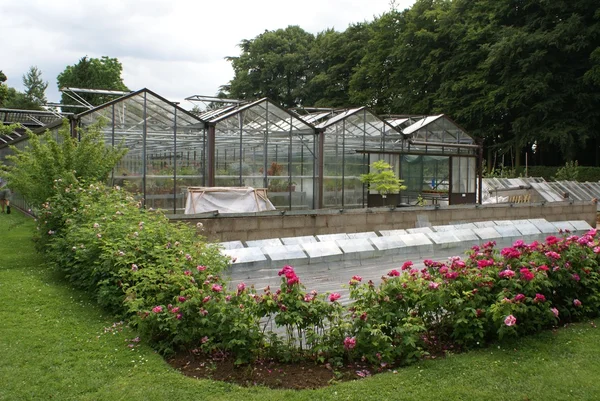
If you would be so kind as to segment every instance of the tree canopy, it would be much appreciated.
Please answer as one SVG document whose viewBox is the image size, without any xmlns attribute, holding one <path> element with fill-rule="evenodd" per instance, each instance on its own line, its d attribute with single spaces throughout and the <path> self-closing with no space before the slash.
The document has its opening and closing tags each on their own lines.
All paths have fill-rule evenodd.
<svg viewBox="0 0 600 401">
<path fill-rule="evenodd" d="M 25 91 L 23 92 L 17 91 L 15 88 L 9 87 L 4 83 L 7 79 L 6 75 L 0 71 L 0 107 L 28 110 L 43 110 L 42 106 L 47 102 L 45 92 L 48 86 L 48 82 L 43 81 L 42 76 L 42 72 L 35 66 L 31 66 L 27 73 L 23 75 L 22 80 Z"/>
<path fill-rule="evenodd" d="M 57 82 L 59 90 L 64 87 L 126 91 L 129 90 L 122 80 L 122 65 L 117 58 L 112 58 L 105 56 L 99 58 L 89 58 L 86 56 L 79 60 L 77 64 L 67 66 L 64 71 L 59 74 L 57 78 Z M 114 98 L 110 96 L 98 94 L 90 94 L 84 93 L 79 95 L 88 102 L 95 106 L 102 104 Z M 68 96 L 62 93 L 61 104 L 74 104 L 74 101 Z M 64 111 L 73 111 L 77 112 L 77 109 L 70 110 L 67 108 L 63 108 Z"/>
<path fill-rule="evenodd" d="M 366 105 L 381 114 L 447 114 L 473 135 L 484 139 L 490 154 L 507 157 L 517 164 L 534 141 L 538 142 L 537 162 L 558 165 L 575 158 L 588 164 L 600 164 L 600 133 L 597 129 L 600 123 L 600 3 L 593 0 L 506 0 L 417 0 L 411 8 L 401 11 L 393 9 L 370 22 L 349 26 L 343 33 L 329 30 L 313 35 L 295 27 L 266 32 L 253 39 L 241 41 L 241 55 L 229 58 L 234 68 L 234 78 L 223 88 L 228 96 L 246 99 L 268 96 L 288 107 L 300 106 L 343 107 Z"/>
</svg>

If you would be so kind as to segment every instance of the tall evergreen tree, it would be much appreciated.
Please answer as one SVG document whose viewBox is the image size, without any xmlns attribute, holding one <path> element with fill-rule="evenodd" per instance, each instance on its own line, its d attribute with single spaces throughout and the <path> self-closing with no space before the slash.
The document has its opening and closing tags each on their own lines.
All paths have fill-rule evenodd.
<svg viewBox="0 0 600 401">
<path fill-rule="evenodd" d="M 47 103 L 45 92 L 48 86 L 48 82 L 43 80 L 41 76 L 42 72 L 35 66 L 31 66 L 29 70 L 23 77 L 23 83 L 25 90 L 24 94 L 27 99 L 39 105 Z"/>
</svg>

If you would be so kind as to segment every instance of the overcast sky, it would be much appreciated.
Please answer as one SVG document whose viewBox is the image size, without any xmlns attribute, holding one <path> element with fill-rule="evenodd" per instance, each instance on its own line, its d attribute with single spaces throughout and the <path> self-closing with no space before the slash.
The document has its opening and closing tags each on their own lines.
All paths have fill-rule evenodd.
<svg viewBox="0 0 600 401">
<path fill-rule="evenodd" d="M 231 66 L 224 58 L 239 55 L 239 42 L 244 39 L 251 39 L 266 30 L 274 30 L 296 24 L 305 30 L 315 34 L 328 28 L 344 31 L 350 23 L 369 21 L 390 9 L 390 0 L 306 0 L 293 2 L 269 0 L 217 0 L 213 1 L 195 0 L 0 0 L 0 68 L 8 77 L 8 85 L 22 90 L 22 76 L 33 64 L 38 67 L 49 84 L 47 95 L 49 101 L 60 101 L 55 77 L 67 66 L 75 64 L 82 56 L 97 57 L 106 56 L 118 58 L 122 64 L 124 82 L 132 91 L 146 87 L 174 101 L 182 101 L 185 97 L 196 94 L 213 95 L 234 76 Z M 395 0 L 396 8 L 401 10 L 411 6 L 415 0 Z M 183 104 L 187 109 L 192 106 L 188 101 Z"/>
</svg>

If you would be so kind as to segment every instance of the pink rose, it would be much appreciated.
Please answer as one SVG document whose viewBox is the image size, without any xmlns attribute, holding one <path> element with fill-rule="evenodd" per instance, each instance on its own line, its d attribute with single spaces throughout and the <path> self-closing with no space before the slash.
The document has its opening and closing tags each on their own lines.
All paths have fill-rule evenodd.
<svg viewBox="0 0 600 401">
<path fill-rule="evenodd" d="M 213 284 L 211 289 L 212 289 L 213 292 L 221 292 L 222 290 L 222 286 L 217 284 Z"/>
<path fill-rule="evenodd" d="M 552 309 L 551 307 L 551 310 L 557 319 L 559 316 L 559 312 L 557 308 L 553 307 Z"/>
<path fill-rule="evenodd" d="M 494 261 L 489 259 L 483 259 L 477 261 L 477 265 L 479 268 L 483 268 L 494 265 Z"/>
<path fill-rule="evenodd" d="M 544 295 L 542 294 L 536 293 L 535 297 L 533 302 L 537 303 L 541 303 L 546 301 L 546 299 Z"/>
<path fill-rule="evenodd" d="M 155 313 L 161 313 L 163 310 L 162 306 L 156 306 L 151 310 Z"/>
<path fill-rule="evenodd" d="M 329 294 L 329 298 L 330 302 L 332 302 L 336 301 L 341 298 L 341 295 L 338 293 L 334 293 L 336 292 Z"/>
<path fill-rule="evenodd" d="M 510 326 L 511 326 L 515 325 L 517 321 L 516 317 L 515 317 L 511 314 L 506 317 L 504 321 L 505 325 Z"/>
<path fill-rule="evenodd" d="M 581 307 L 582 303 L 580 300 L 576 299 L 573 300 L 573 305 L 576 307 Z"/>
<path fill-rule="evenodd" d="M 518 294 L 514 297 L 514 301 L 517 302 L 521 302 L 525 300 L 526 296 L 523 294 Z"/>
<path fill-rule="evenodd" d="M 411 261 L 407 261 L 402 265 L 401 270 L 407 270 L 413 266 L 413 262 Z"/>
<path fill-rule="evenodd" d="M 294 272 L 294 270 L 292 266 L 287 265 L 283 267 L 278 273 L 279 276 L 286 275 L 286 277 L 289 272 Z"/>
<path fill-rule="evenodd" d="M 535 275 L 527 268 L 523 268 L 521 269 L 520 270 L 520 275 L 522 279 L 526 281 L 530 281 L 534 279 Z"/>
<path fill-rule="evenodd" d="M 445 276 L 446 279 L 451 280 L 456 279 L 458 276 L 459 275 L 458 272 L 448 272 Z"/>
<path fill-rule="evenodd" d="M 388 271 L 388 276 L 392 277 L 396 277 L 400 275 L 399 271 L 398 271 L 394 269 L 389 272 Z"/>
<path fill-rule="evenodd" d="M 356 347 L 356 338 L 354 337 L 346 337 L 343 342 L 344 346 L 345 349 L 350 350 Z"/>
<path fill-rule="evenodd" d="M 510 278 L 515 276 L 515 272 L 509 269 L 505 269 L 498 274 L 500 278 Z"/>
</svg>

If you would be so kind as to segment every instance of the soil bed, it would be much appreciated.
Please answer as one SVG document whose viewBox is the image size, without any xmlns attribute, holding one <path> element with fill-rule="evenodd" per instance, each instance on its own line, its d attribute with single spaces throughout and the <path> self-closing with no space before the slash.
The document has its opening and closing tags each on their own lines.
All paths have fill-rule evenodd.
<svg viewBox="0 0 600 401">
<path fill-rule="evenodd" d="M 372 375 L 372 369 L 362 364 L 349 365 L 333 370 L 330 365 L 320 365 L 306 361 L 288 364 L 271 361 L 259 361 L 249 365 L 235 366 L 233 359 L 214 360 L 203 355 L 197 355 L 190 353 L 181 353 L 168 360 L 169 364 L 186 376 L 229 382 L 248 387 L 259 385 L 277 389 L 313 389 L 326 386 L 334 382 L 354 380 Z"/>
</svg>

